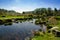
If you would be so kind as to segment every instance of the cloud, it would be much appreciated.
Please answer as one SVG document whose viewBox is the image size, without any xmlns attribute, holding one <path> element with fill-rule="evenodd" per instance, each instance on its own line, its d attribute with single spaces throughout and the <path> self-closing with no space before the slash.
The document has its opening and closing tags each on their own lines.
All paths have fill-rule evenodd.
<svg viewBox="0 0 60 40">
<path fill-rule="evenodd" d="M 13 10 L 14 10 L 14 11 L 22 13 L 24 11 L 32 11 L 32 8 L 23 8 L 19 7 L 13 6 L 8 9 Z"/>
<path fill-rule="evenodd" d="M 13 11 L 20 12 L 21 14 L 22 10 L 19 9 L 21 8 L 13 6 L 9 8 L 11 9 L 9 10 L 15 10 Z"/>
<path fill-rule="evenodd" d="M 9 10 L 13 10 L 17 12 L 22 13 L 23 12 L 22 8 L 14 6 L 6 8 L 3 8 Z"/>
</svg>

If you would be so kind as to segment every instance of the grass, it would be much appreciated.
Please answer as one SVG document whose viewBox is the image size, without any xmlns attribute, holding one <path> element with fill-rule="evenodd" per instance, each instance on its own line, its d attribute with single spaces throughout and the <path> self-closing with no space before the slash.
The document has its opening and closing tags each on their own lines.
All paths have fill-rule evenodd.
<svg viewBox="0 0 60 40">
<path fill-rule="evenodd" d="M 42 35 L 38 36 L 34 36 L 33 40 L 60 40 L 60 37 L 56 37 L 52 34 L 51 33 L 47 33 L 45 34 L 41 36 Z M 8 19 L 19 18 L 24 18 L 28 16 L 7 16 L 5 17 L 0 17 L 0 20 Z M 57 25 L 55 25 L 59 27 L 58 31 L 59 29 L 60 31 L 60 20 L 57 20 Z M 60 18 L 60 16 L 57 16 L 57 18 Z"/>
<path fill-rule="evenodd" d="M 59 27 L 58 31 L 59 29 L 60 31 L 60 20 L 57 20 L 57 25 L 55 26 Z"/>
<path fill-rule="evenodd" d="M 59 27 L 58 31 L 59 29 L 60 31 L 60 16 L 56 16 L 57 20 L 57 25 L 55 26 Z"/>
<path fill-rule="evenodd" d="M 0 20 L 9 19 L 20 18 L 24 18 L 24 16 L 7 16 L 5 17 L 0 17 Z"/>
<path fill-rule="evenodd" d="M 60 38 L 59 37 L 55 37 L 54 35 L 50 33 L 46 33 L 45 35 L 41 36 L 36 36 L 31 40 L 60 40 Z"/>
<path fill-rule="evenodd" d="M 60 16 L 56 16 L 56 18 L 60 18 Z"/>
<path fill-rule="evenodd" d="M 32 17 L 21 15 L 23 16 L 9 16 L 1 17 L 0 15 L 0 20 L 9 19 L 13 19 L 20 18 L 24 19 L 25 18 L 32 18 Z"/>
<path fill-rule="evenodd" d="M 56 37 L 51 33 L 47 33 L 42 36 L 34 36 L 33 40 L 60 40 L 60 37 Z M 58 18 L 59 18 L 59 20 L 57 20 L 57 24 L 53 26 L 55 26 L 59 27 L 58 31 L 59 29 L 60 31 L 60 20 L 60 16 L 55 17 Z"/>
</svg>

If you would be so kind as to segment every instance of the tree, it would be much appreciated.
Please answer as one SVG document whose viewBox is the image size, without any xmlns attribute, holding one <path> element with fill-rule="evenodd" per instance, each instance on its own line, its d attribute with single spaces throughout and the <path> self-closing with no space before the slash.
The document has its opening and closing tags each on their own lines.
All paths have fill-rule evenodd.
<svg viewBox="0 0 60 40">
<path fill-rule="evenodd" d="M 54 8 L 54 15 L 55 17 L 58 13 L 58 12 L 57 8 Z"/>
<path fill-rule="evenodd" d="M 25 12 L 21 13 L 24 14 L 25 14 Z"/>
<path fill-rule="evenodd" d="M 58 16 L 60 16 L 60 8 L 58 11 Z"/>
<path fill-rule="evenodd" d="M 47 11 L 47 16 L 53 16 L 53 13 L 51 8 L 48 8 Z"/>
</svg>

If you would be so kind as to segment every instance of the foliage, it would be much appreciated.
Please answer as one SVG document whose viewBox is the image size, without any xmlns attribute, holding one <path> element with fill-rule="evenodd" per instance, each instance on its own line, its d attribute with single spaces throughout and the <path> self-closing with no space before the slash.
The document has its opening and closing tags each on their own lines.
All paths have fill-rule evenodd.
<svg viewBox="0 0 60 40">
<path fill-rule="evenodd" d="M 60 40 L 60 38 L 59 37 L 55 37 L 52 33 L 47 33 L 42 36 L 36 36 L 31 40 Z"/>
</svg>

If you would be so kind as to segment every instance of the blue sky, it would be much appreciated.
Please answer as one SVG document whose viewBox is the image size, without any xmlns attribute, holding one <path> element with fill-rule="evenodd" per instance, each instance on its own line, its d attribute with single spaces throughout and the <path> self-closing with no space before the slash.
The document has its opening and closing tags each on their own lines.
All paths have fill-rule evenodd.
<svg viewBox="0 0 60 40">
<path fill-rule="evenodd" d="M 31 11 L 37 8 L 44 8 L 42 7 L 47 8 L 49 7 L 54 8 L 58 8 L 59 10 L 60 6 L 60 0 L 0 0 L 0 8 L 1 8 L 9 10 L 14 10 L 18 12 L 29 11 Z"/>
</svg>

